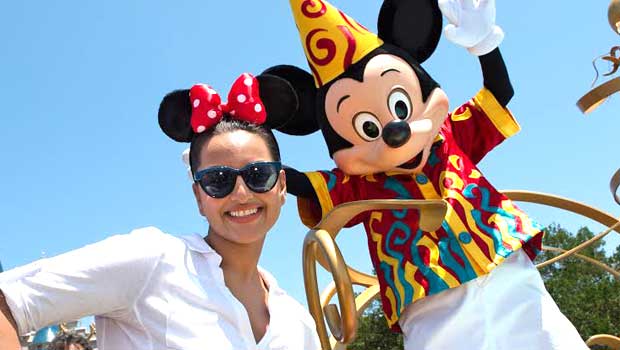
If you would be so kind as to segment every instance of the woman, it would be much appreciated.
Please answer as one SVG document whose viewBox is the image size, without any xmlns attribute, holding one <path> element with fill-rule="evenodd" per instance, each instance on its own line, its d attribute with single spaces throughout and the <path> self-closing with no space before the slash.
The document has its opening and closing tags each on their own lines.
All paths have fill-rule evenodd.
<svg viewBox="0 0 620 350">
<path fill-rule="evenodd" d="M 0 341 L 0 349 L 18 348 L 16 335 L 65 320 L 96 314 L 98 349 L 319 349 L 319 343 L 312 320 L 305 309 L 280 289 L 272 276 L 257 266 L 265 236 L 278 217 L 286 196 L 285 175 L 281 168 L 278 146 L 271 131 L 248 120 L 260 123 L 266 112 L 257 92 L 258 83 L 254 77 L 244 73 L 233 85 L 234 96 L 247 95 L 243 105 L 220 103 L 218 95 L 207 85 L 197 85 L 191 90 L 176 91 L 166 96 L 160 105 L 159 120 L 163 131 L 175 140 L 190 142 L 190 161 L 194 180 L 193 189 L 200 214 L 210 223 L 206 238 L 199 235 L 175 237 L 153 227 L 138 229 L 127 235 L 116 236 L 80 249 L 0 274 Z"/>
</svg>

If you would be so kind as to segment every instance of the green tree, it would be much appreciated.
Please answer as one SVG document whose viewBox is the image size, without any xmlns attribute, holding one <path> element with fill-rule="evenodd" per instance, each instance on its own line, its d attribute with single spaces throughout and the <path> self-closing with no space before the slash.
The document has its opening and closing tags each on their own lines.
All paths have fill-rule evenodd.
<svg viewBox="0 0 620 350">
<path fill-rule="evenodd" d="M 403 340 L 402 335 L 392 332 L 388 327 L 379 301 L 375 300 L 365 312 L 359 321 L 358 326 L 357 336 L 353 343 L 348 346 L 348 350 L 368 350 L 372 349 L 383 350 L 403 350 Z"/>
<path fill-rule="evenodd" d="M 575 326 L 584 339 L 596 334 L 604 333 L 620 335 L 620 282 L 610 274 L 589 263 L 575 257 L 570 257 L 540 270 L 547 289 L 556 302 L 560 309 Z M 547 228 L 544 242 L 546 246 L 561 248 L 567 250 L 593 237 L 593 233 L 586 227 L 579 229 L 577 233 L 573 235 L 558 225 L 552 225 Z M 620 267 L 620 247 L 617 248 L 612 256 L 606 256 L 604 249 L 604 241 L 599 240 L 579 253 L 594 258 L 617 269 Z M 538 263 L 557 255 L 549 251 L 545 251 L 537 259 Z"/>
<path fill-rule="evenodd" d="M 596 267 L 577 258 L 571 257 L 543 268 L 540 272 L 547 288 L 562 311 L 575 326 L 584 339 L 596 334 L 606 333 L 620 336 L 620 281 L 616 280 L 612 275 Z M 403 340 L 401 335 L 391 332 L 388 328 L 379 302 L 375 301 L 363 315 L 360 319 L 357 338 L 348 348 L 354 350 L 380 349 L 385 350 L 401 350 L 403 346 Z M 594 236 L 588 228 L 582 228 L 575 234 L 571 234 L 558 225 L 551 225 L 545 229 L 546 233 L 544 240 L 546 246 L 561 248 L 567 250 Z M 580 253 L 594 258 L 619 270 L 620 266 L 620 245 L 611 256 L 606 256 L 603 241 L 598 241 Z M 546 260 L 557 254 L 545 250 L 537 259 L 537 263 Z"/>
</svg>

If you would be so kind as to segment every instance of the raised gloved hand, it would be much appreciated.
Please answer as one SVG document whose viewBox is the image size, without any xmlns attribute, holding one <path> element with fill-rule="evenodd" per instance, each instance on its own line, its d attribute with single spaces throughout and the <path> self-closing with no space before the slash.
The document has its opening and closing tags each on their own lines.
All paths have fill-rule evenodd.
<svg viewBox="0 0 620 350">
<path fill-rule="evenodd" d="M 438 0 L 439 8 L 450 23 L 444 29 L 444 34 L 448 40 L 456 44 L 467 48 L 469 52 L 475 55 L 480 56 L 487 54 L 499 46 L 504 36 L 502 29 L 495 24 L 495 0 Z"/>
</svg>

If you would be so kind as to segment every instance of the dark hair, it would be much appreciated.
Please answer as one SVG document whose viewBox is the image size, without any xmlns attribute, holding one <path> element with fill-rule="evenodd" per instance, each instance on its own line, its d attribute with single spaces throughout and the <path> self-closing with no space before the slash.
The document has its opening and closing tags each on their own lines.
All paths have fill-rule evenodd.
<svg viewBox="0 0 620 350">
<path fill-rule="evenodd" d="M 64 332 L 57 335 L 52 341 L 48 349 L 51 350 L 65 350 L 67 346 L 72 344 L 76 345 L 80 345 L 84 350 L 90 350 L 94 349 L 89 345 L 87 338 L 77 333 L 73 332 L 68 332 L 66 333 Z"/>
<path fill-rule="evenodd" d="M 278 144 L 270 128 L 235 119 L 231 119 L 227 114 L 220 122 L 213 127 L 199 134 L 195 134 L 191 141 L 190 148 L 190 167 L 193 175 L 200 165 L 200 159 L 201 151 L 205 143 L 214 136 L 228 133 L 240 130 L 259 136 L 265 142 L 274 161 L 280 161 L 280 154 Z"/>
</svg>

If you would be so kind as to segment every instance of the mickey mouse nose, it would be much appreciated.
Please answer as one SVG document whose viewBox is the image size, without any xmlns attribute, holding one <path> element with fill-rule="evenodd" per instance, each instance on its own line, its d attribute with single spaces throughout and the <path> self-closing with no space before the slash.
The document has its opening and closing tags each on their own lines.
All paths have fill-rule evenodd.
<svg viewBox="0 0 620 350">
<path fill-rule="evenodd" d="M 411 132 L 409 124 L 405 121 L 401 120 L 388 122 L 384 128 L 382 132 L 382 137 L 385 143 L 389 146 L 393 148 L 397 148 L 405 144 L 409 140 L 411 136 Z"/>
</svg>

